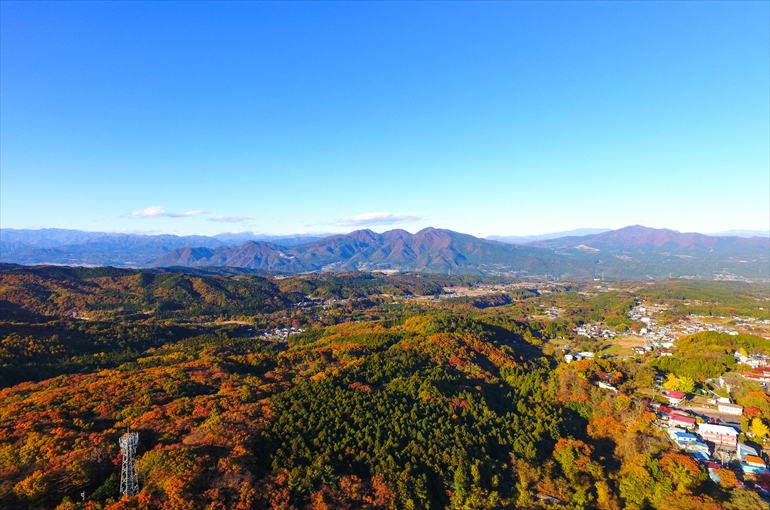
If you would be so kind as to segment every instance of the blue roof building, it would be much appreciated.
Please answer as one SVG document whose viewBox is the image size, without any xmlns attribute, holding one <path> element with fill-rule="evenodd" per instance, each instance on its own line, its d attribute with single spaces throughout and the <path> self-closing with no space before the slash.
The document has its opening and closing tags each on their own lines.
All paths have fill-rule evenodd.
<svg viewBox="0 0 770 510">
<path fill-rule="evenodd" d="M 677 432 L 674 435 L 674 439 L 678 442 L 692 442 L 697 441 L 697 437 L 693 434 L 689 433 Z"/>
</svg>

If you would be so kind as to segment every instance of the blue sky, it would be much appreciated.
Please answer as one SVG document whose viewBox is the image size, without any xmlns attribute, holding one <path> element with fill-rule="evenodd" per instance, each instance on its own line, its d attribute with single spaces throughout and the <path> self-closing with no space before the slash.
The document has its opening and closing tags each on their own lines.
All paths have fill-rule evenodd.
<svg viewBox="0 0 770 510">
<path fill-rule="evenodd" d="M 479 235 L 533 234 L 585 227 L 617 228 L 631 224 L 698 232 L 770 228 L 770 2 L 493 2 L 291 3 L 201 2 L 4 2 L 0 3 L 0 225 L 4 228 L 47 227 L 187 234 L 251 231 L 274 234 L 402 228 L 412 231 L 431 225 Z"/>
</svg>

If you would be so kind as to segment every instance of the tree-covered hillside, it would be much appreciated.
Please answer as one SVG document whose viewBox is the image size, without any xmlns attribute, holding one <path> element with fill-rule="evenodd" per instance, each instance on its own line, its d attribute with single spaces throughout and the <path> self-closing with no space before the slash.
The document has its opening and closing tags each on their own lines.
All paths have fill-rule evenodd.
<svg viewBox="0 0 770 510">
<path fill-rule="evenodd" d="M 672 356 L 655 363 L 632 357 L 601 357 L 565 363 L 557 345 L 574 340 L 573 327 L 595 321 L 625 320 L 647 285 L 637 283 L 599 292 L 594 282 L 524 284 L 469 276 L 344 274 L 267 278 L 245 275 L 223 276 L 101 268 L 95 269 L 6 267 L 1 274 L 3 303 L 0 340 L 0 508 L 76 510 L 158 509 L 464 509 L 543 508 L 720 509 L 763 508 L 756 492 L 710 481 L 705 468 L 678 450 L 656 424 L 656 415 L 640 395 L 662 374 L 693 378 L 689 371 L 727 370 L 736 363 L 726 355 L 738 347 L 753 353 L 767 352 L 766 339 L 749 335 L 699 334 L 682 338 Z M 128 427 L 139 434 L 137 461 L 141 493 L 120 498 L 121 456 L 117 441 Z M 751 386 L 739 395 L 759 433 L 770 417 L 767 397 Z M 255 336 L 256 328 L 284 328 L 296 324 L 289 337 Z M 481 293 L 437 300 L 444 288 Z M 559 318 L 544 314 L 558 308 Z"/>
</svg>

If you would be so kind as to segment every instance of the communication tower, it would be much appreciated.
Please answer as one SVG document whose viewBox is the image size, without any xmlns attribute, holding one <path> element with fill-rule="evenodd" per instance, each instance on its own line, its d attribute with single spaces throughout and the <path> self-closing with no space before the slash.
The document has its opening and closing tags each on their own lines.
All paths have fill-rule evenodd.
<svg viewBox="0 0 770 510">
<path fill-rule="evenodd" d="M 120 490 L 121 495 L 133 496 L 139 493 L 139 484 L 136 466 L 136 451 L 139 440 L 139 436 L 137 432 L 131 432 L 129 426 L 126 433 L 119 439 L 122 455 L 122 466 Z"/>
</svg>

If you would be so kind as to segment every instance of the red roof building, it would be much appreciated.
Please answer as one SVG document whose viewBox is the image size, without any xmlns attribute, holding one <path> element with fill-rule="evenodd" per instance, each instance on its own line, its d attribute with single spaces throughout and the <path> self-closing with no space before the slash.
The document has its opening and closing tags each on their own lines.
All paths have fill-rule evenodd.
<svg viewBox="0 0 770 510">
<path fill-rule="evenodd" d="M 685 398 L 687 394 L 683 392 L 679 391 L 671 391 L 663 394 L 668 399 L 670 403 L 675 405 L 680 403 Z"/>
<path fill-rule="evenodd" d="M 766 375 L 765 373 L 743 373 L 742 375 L 747 378 L 750 379 L 761 382 L 770 382 L 770 375 Z"/>
<path fill-rule="evenodd" d="M 672 424 L 683 426 L 684 428 L 691 429 L 695 427 L 696 423 L 695 418 L 691 418 L 678 415 L 671 415 L 669 420 Z"/>
</svg>

